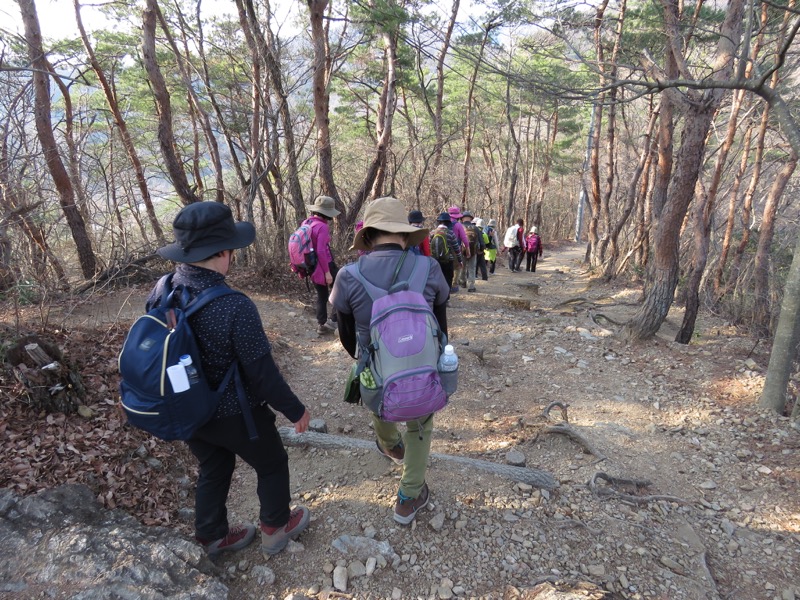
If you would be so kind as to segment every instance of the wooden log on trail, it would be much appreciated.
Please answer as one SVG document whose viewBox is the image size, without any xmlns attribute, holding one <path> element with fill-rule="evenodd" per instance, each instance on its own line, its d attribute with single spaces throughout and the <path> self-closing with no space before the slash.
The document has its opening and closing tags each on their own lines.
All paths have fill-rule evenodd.
<svg viewBox="0 0 800 600">
<path fill-rule="evenodd" d="M 536 469 L 496 463 L 484 460 L 438 453 L 431 453 L 431 458 L 447 463 L 451 463 L 486 472 L 530 485 L 537 488 L 551 490 L 559 486 L 558 481 L 548 472 Z M 280 427 L 278 430 L 285 445 L 298 447 L 307 446 L 336 450 L 347 449 L 365 449 L 377 451 L 374 441 L 353 438 L 309 431 L 298 435 L 292 427 Z"/>
</svg>

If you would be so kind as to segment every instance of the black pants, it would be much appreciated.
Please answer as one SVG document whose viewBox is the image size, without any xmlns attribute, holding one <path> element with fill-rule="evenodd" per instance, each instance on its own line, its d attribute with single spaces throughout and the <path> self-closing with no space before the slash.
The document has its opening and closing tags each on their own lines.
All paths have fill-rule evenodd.
<svg viewBox="0 0 800 600">
<path fill-rule="evenodd" d="M 518 246 L 509 248 L 509 255 L 508 259 L 509 263 L 509 270 L 514 271 L 520 269 L 521 262 L 522 258 L 522 249 Z"/>
<path fill-rule="evenodd" d="M 454 273 L 454 265 L 453 261 L 448 261 L 444 262 L 439 262 L 443 275 L 444 275 L 449 287 L 452 287 L 453 283 Z"/>
<path fill-rule="evenodd" d="M 529 252 L 525 255 L 527 256 L 526 263 L 526 271 L 535 272 L 538 259 L 538 253 L 534 252 Z"/>
<path fill-rule="evenodd" d="M 477 269 L 480 273 L 482 280 L 488 280 L 487 263 L 485 259 L 485 255 L 482 253 L 477 254 Z"/>
<path fill-rule="evenodd" d="M 275 424 L 275 414 L 265 406 L 252 408 L 259 439 L 250 441 L 243 415 L 237 415 L 213 420 L 199 429 L 187 444 L 199 463 L 199 473 L 196 486 L 195 507 L 195 535 L 200 539 L 213 541 L 226 536 L 229 527 L 226 504 L 237 456 L 253 468 L 257 475 L 257 493 L 260 504 L 259 516 L 262 522 L 269 526 L 282 526 L 288 522 L 290 515 L 290 483 L 288 457 Z"/>
<path fill-rule="evenodd" d="M 316 310 L 316 318 L 319 325 L 323 325 L 328 321 L 327 311 L 327 307 L 331 286 L 319 284 L 314 284 L 317 295 Z M 329 270 L 334 282 L 339 269 L 334 262 L 330 262 L 329 265 Z M 332 311 L 332 320 L 336 321 L 336 315 L 335 311 Z"/>
</svg>

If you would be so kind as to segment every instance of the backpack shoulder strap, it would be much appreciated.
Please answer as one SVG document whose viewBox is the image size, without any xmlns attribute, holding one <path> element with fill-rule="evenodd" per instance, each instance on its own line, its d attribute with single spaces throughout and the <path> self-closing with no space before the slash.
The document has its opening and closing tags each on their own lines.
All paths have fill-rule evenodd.
<svg viewBox="0 0 800 600">
<path fill-rule="evenodd" d="M 408 279 L 408 289 L 422 294 L 426 287 L 431 265 L 430 261 L 425 257 L 419 256 L 415 263 L 411 274 Z"/>
<path fill-rule="evenodd" d="M 217 285 L 202 291 L 202 292 L 192 301 L 185 305 L 185 313 L 186 317 L 190 316 L 202 308 L 215 299 L 225 295 L 235 294 L 239 294 L 243 293 L 224 285 Z"/>
<path fill-rule="evenodd" d="M 357 280 L 361 283 L 373 302 L 378 299 L 388 294 L 388 291 L 380 288 L 368 281 L 364 276 L 361 270 L 360 265 L 361 261 L 359 260 L 356 264 L 353 273 Z"/>
</svg>

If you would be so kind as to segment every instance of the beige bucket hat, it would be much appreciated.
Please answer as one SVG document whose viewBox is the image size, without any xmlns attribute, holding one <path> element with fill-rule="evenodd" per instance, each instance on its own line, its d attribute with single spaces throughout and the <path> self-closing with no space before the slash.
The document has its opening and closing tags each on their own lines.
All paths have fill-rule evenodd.
<svg viewBox="0 0 800 600">
<path fill-rule="evenodd" d="M 326 216 L 330 218 L 334 218 L 340 214 L 340 211 L 335 208 L 335 200 L 328 196 L 318 196 L 312 205 L 306 205 L 307 211 L 318 213 Z"/>
<path fill-rule="evenodd" d="M 370 228 L 389 233 L 408 233 L 408 248 L 417 245 L 427 237 L 429 229 L 416 227 L 408 223 L 406 208 L 400 200 L 392 197 L 381 197 L 369 203 L 365 211 L 363 228 L 356 233 L 353 243 L 353 248 L 357 250 L 371 250 L 370 246 L 365 243 L 364 238 L 365 231 Z"/>
</svg>

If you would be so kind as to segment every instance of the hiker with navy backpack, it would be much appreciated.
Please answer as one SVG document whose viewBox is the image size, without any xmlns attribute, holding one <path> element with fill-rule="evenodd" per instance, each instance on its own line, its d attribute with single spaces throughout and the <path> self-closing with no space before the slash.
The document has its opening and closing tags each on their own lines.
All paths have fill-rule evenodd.
<svg viewBox="0 0 800 600">
<path fill-rule="evenodd" d="M 147 311 L 173 299 L 174 293 L 187 296 L 187 318 L 199 350 L 199 364 L 192 366 L 201 372 L 214 390 L 227 380 L 211 418 L 187 437 L 186 442 L 200 465 L 195 494 L 195 536 L 210 556 L 243 548 L 253 540 L 258 529 L 252 524 L 229 525 L 226 506 L 237 457 L 249 464 L 257 474 L 262 551 L 270 555 L 279 552 L 306 528 L 310 519 L 310 511 L 301 505 L 290 509 L 290 479 L 287 454 L 275 424 L 277 410 L 293 423 L 297 433 L 306 432 L 311 415 L 285 381 L 275 362 L 256 306 L 245 294 L 231 290 L 224 281 L 233 261 L 234 250 L 248 246 L 255 240 L 255 229 L 250 222 L 234 222 L 230 209 L 222 203 L 209 201 L 190 204 L 180 211 L 173 222 L 175 242 L 157 250 L 161 257 L 178 263 L 171 278 L 161 280 L 147 300 Z M 190 313 L 192 300 L 207 294 L 213 289 L 219 295 L 196 311 Z M 148 351 L 143 342 L 129 349 L 127 340 L 120 357 L 121 371 L 129 353 Z"/>
<path fill-rule="evenodd" d="M 426 476 L 433 425 L 433 413 L 444 407 L 449 399 L 436 368 L 446 341 L 447 323 L 446 304 L 450 289 L 437 261 L 430 257 L 418 256 L 408 250 L 423 240 L 429 230 L 408 225 L 404 204 L 397 199 L 387 197 L 374 200 L 366 208 L 363 228 L 355 237 L 353 247 L 371 251 L 340 271 L 330 298 L 339 316 L 339 339 L 345 349 L 357 362 L 361 400 L 372 412 L 372 421 L 378 450 L 403 468 L 393 516 L 396 522 L 407 526 L 413 521 L 418 511 L 428 503 L 430 496 Z M 402 436 L 397 427 L 398 422 L 406 422 L 406 432 Z"/>
<path fill-rule="evenodd" d="M 333 198 L 326 196 L 320 196 L 315 199 L 314 204 L 306 206 L 311 216 L 302 223 L 311 225 L 311 242 L 317 257 L 316 269 L 310 275 L 311 280 L 314 285 L 317 297 L 316 306 L 317 333 L 321 335 L 330 334 L 336 329 L 335 313 L 328 319 L 327 305 L 329 300 L 329 293 L 337 274 L 338 268 L 335 263 L 330 245 L 330 222 L 341 213 L 335 207 L 335 202 Z"/>
<path fill-rule="evenodd" d="M 423 228 L 425 219 L 423 213 L 419 210 L 411 210 L 408 214 L 408 223 L 418 228 Z M 418 255 L 427 256 L 431 256 L 430 242 L 427 236 L 426 236 L 419 245 L 413 246 L 410 250 Z"/>
</svg>

